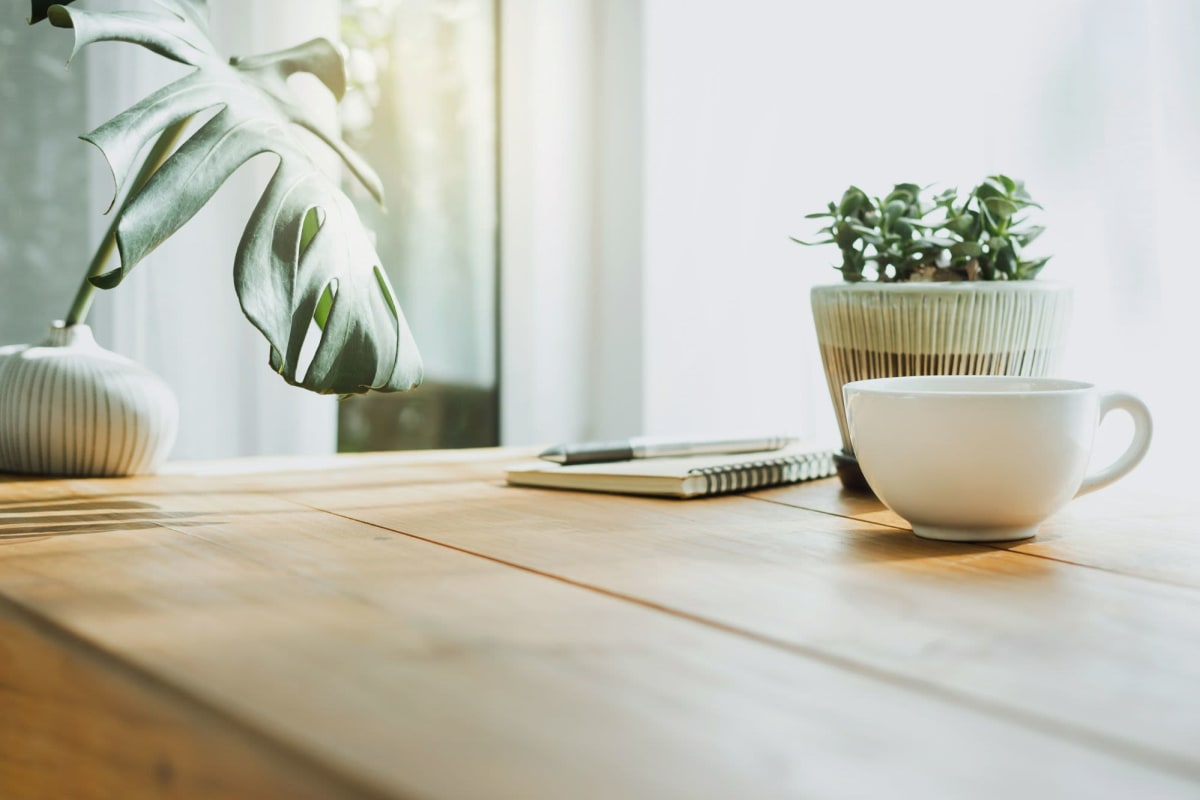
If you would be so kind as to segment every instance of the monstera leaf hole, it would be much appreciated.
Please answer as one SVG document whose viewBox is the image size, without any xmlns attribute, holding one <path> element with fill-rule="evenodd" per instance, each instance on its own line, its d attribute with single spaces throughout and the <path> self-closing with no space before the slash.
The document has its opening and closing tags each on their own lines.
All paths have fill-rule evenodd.
<svg viewBox="0 0 1200 800">
<path fill-rule="evenodd" d="M 302 224 L 298 256 L 303 256 L 312 242 L 316 234 L 324 222 L 324 212 L 318 207 L 308 208 Z"/>
<path fill-rule="evenodd" d="M 324 330 L 325 324 L 337 293 L 337 279 L 333 279 L 329 285 L 325 288 L 314 311 L 313 322 L 319 330 Z"/>
<path fill-rule="evenodd" d="M 287 76 L 284 81 L 288 91 L 294 95 L 307 105 L 314 107 L 317 114 L 328 114 L 331 120 L 337 117 L 336 105 L 338 101 L 335 97 L 333 104 L 327 103 L 330 96 L 330 90 L 320 77 L 307 72 L 299 71 Z"/>
<path fill-rule="evenodd" d="M 298 359 L 297 374 L 307 377 L 311 364 L 321 340 L 324 329 L 338 292 L 338 279 L 334 278 L 326 285 L 316 306 L 302 345 Z"/>
<path fill-rule="evenodd" d="M 376 265 L 374 269 L 375 276 L 381 292 L 394 318 L 399 318 L 399 311 L 393 298 L 393 292 L 389 282 L 385 274 L 380 266 Z"/>
</svg>

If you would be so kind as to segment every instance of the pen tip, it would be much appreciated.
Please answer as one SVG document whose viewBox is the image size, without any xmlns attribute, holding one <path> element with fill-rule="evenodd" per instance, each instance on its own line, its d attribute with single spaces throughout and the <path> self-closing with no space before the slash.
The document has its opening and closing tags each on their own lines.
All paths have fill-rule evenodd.
<svg viewBox="0 0 1200 800">
<path fill-rule="evenodd" d="M 564 463 L 566 459 L 566 455 L 562 447 L 552 447 L 545 450 L 539 454 L 539 458 L 545 460 L 557 463 Z"/>
</svg>

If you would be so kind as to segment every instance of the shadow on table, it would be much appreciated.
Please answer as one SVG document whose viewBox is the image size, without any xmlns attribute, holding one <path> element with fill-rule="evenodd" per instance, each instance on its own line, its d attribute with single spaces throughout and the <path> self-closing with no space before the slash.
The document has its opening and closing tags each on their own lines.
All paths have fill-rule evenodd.
<svg viewBox="0 0 1200 800">
<path fill-rule="evenodd" d="M 842 549 L 847 556 L 857 562 L 876 562 L 929 559 L 955 557 L 986 552 L 989 548 L 979 544 L 933 541 L 918 537 L 909 530 L 894 528 L 885 528 L 872 524 L 866 524 L 862 527 L 846 531 L 842 543 Z"/>
<path fill-rule="evenodd" d="M 157 505 L 145 502 L 107 499 L 91 501 L 72 498 L 50 501 L 0 503 L 0 544 L 49 537 L 120 531 L 124 532 L 166 527 L 178 527 L 202 524 L 197 518 L 208 515 L 201 512 L 176 512 L 162 511 Z"/>
</svg>

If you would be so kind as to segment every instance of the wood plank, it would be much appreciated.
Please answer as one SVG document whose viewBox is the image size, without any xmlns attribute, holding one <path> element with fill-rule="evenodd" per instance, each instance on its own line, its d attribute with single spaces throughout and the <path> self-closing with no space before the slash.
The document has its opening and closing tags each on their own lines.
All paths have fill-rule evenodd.
<svg viewBox="0 0 1200 800">
<path fill-rule="evenodd" d="M 832 662 L 787 650 L 520 569 L 288 503 L 257 491 L 215 495 L 210 482 L 193 482 L 160 494 L 158 481 L 98 482 L 99 496 L 59 496 L 54 486 L 24 487 L 22 527 L 70 517 L 51 537 L 22 534 L 0 546 L 0 594 L 128 665 L 292 752 L 395 797 L 758 797 L 903 794 L 936 797 L 999 797 L 1057 786 L 1158 797 L 1194 797 L 1195 777 L 1041 731 Z M 368 489 L 370 503 L 402 503 L 413 519 L 450 521 L 475 537 L 518 539 L 532 496 L 454 483 L 435 485 L 418 480 L 415 486 Z M 559 537 L 590 539 L 597 525 L 577 531 L 574 513 L 556 517 Z M 615 546 L 593 553 L 609 565 L 632 554 Z M 649 572 L 671 569 L 668 561 L 639 564 Z M 706 516 L 716 506 L 676 506 Z M 1021 769 L 996 769 L 995 753 Z M 482 497 L 500 503 L 491 511 L 477 504 Z M 531 523 L 545 532 L 545 514 Z"/>
<path fill-rule="evenodd" d="M 0 795 L 7 800 L 100 800 L 104 798 L 172 797 L 181 800 L 212 800 L 235 797 L 288 800 L 331 800 L 380 796 L 314 767 L 312 761 L 282 749 L 227 718 L 129 669 L 103 652 L 65 635 L 0 599 Z"/>
<path fill-rule="evenodd" d="M 348 487 L 295 493 L 295 500 L 387 528 L 514 564 L 653 606 L 741 631 L 785 649 L 838 659 L 845 665 L 910 686 L 1155 763 L 1193 777 L 1200 776 L 1200 665 L 1200 592 L 987 547 L 928 542 L 901 531 L 744 497 L 682 502 L 515 488 L 493 483 L 408 487 L 399 482 L 385 493 Z"/>
<path fill-rule="evenodd" d="M 1017 552 L 1200 589 L 1200 519 L 1194 501 L 1129 489 L 1119 484 L 1073 501 L 1044 524 L 1034 540 L 991 545 Z M 811 485 L 778 488 L 752 495 L 757 498 L 909 530 L 910 526 L 871 495 L 842 489 L 835 479 Z"/>
</svg>

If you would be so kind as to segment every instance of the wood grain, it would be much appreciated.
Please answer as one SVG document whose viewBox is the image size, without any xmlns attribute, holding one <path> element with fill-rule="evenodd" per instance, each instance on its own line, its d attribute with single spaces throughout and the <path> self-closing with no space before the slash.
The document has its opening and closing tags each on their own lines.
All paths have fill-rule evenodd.
<svg viewBox="0 0 1200 800">
<path fill-rule="evenodd" d="M 1200 695 L 1192 690 L 1200 681 L 1200 595 L 1191 590 L 988 547 L 927 542 L 902 531 L 748 498 L 676 502 L 505 487 L 497 483 L 411 488 L 397 485 L 383 504 L 375 493 L 347 488 L 294 494 L 300 502 L 513 564 L 746 633 L 785 649 L 837 659 L 846 666 L 997 713 L 1200 779 Z M 454 506 L 453 518 L 437 510 Z"/>
<path fill-rule="evenodd" d="M 129 758 L 131 775 L 155 775 L 152 757 L 178 738 L 175 775 L 224 775 L 221 745 L 243 755 L 266 787 L 289 758 L 346 796 L 449 797 L 1011 796 L 1067 787 L 1080 795 L 1194 797 L 1200 787 L 1196 750 L 1197 593 L 1183 588 L 1000 550 L 922 542 L 894 529 L 746 497 L 686 503 L 504 488 L 501 466 L 521 454 L 490 452 L 336 459 L 311 465 L 233 464 L 188 468 L 154 479 L 0 482 L 0 595 L 18 617 L 33 615 L 64 637 L 51 647 L 7 624 L 0 666 L 0 722 L 37 696 L 92 696 L 93 674 L 116 682 L 99 707 L 159 720 L 153 724 L 99 727 L 112 748 L 80 763 L 81 776 Z M 19 779 L 32 797 L 54 797 L 52 777 L 0 747 L 0 797 Z M 77 716 L 64 712 L 40 734 L 49 757 L 62 760 L 78 745 L 60 729 Z M 44 667 L 76 645 L 85 653 L 68 672 Z M 218 788 L 211 796 L 261 796 Z M 105 716 L 81 704 L 80 720 Z"/>
</svg>

